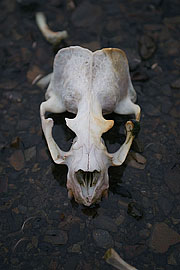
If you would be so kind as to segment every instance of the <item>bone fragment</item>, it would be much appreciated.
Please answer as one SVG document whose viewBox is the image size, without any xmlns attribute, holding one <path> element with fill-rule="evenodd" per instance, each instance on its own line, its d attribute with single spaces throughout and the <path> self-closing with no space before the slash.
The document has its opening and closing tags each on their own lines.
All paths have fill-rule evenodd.
<svg viewBox="0 0 180 270">
<path fill-rule="evenodd" d="M 44 37 L 45 37 L 47 41 L 54 45 L 61 42 L 61 40 L 67 38 L 68 36 L 68 35 L 67 31 L 64 31 L 54 32 L 51 30 L 50 29 L 48 25 L 47 26 L 46 18 L 42 12 L 37 12 L 36 15 L 36 22 L 38 26 Z"/>
<path fill-rule="evenodd" d="M 42 74 L 38 74 L 32 82 L 32 85 L 38 84 L 36 83 L 41 79 L 43 75 Z"/>
<path fill-rule="evenodd" d="M 135 268 L 124 261 L 113 248 L 109 248 L 111 249 L 108 249 L 104 256 L 104 258 L 108 264 L 112 265 L 113 266 L 117 269 L 122 270 L 139 270 Z"/>
<path fill-rule="evenodd" d="M 42 78 L 36 79 L 36 81 L 32 84 L 34 84 L 38 85 L 41 89 L 45 89 L 48 85 L 51 79 L 52 75 L 52 73 L 49 74 Z"/>
<path fill-rule="evenodd" d="M 74 0 L 67 0 L 67 9 L 73 11 L 76 7 Z"/>
</svg>

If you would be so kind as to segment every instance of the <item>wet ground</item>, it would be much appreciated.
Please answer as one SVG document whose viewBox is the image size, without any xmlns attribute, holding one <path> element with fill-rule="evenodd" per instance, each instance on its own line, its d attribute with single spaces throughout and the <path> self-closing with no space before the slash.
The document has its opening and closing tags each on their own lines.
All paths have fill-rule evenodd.
<svg viewBox="0 0 180 270">
<path fill-rule="evenodd" d="M 128 262 L 140 270 L 178 270 L 180 266 L 180 150 L 180 81 L 179 77 L 180 61 L 180 45 L 179 41 L 180 31 L 180 5 L 178 0 L 130 0 L 73 1 L 57 0 L 46 1 L 36 0 L 1 0 L 0 5 L 0 60 L 1 64 L 0 91 L 0 109 L 1 113 L 0 156 L 0 263 L 1 269 L 31 269 L 35 270 L 75 269 L 82 270 L 115 269 L 104 262 L 103 255 L 108 248 L 112 247 Z M 38 74 L 44 75 L 51 72 L 54 55 L 58 49 L 53 47 L 45 41 L 36 25 L 34 16 L 36 11 L 43 11 L 47 16 L 50 27 L 55 31 L 67 29 L 70 37 L 58 47 L 80 45 L 94 50 L 104 47 L 115 47 L 124 49 L 128 56 L 133 84 L 138 94 L 138 104 L 142 107 L 141 130 L 131 149 L 147 158 L 146 166 L 131 161 L 132 152 L 123 166 L 109 169 L 110 187 L 109 198 L 90 208 L 79 205 L 67 199 L 66 180 L 67 167 L 53 164 L 42 134 L 39 115 L 39 105 L 44 99 L 44 91 L 31 83 Z M 64 115 L 56 117 L 55 136 L 64 150 L 70 146 L 73 135 L 65 126 Z M 124 138 L 119 131 L 119 126 L 126 118 L 111 115 L 110 119 L 115 117 L 116 125 L 110 133 L 104 137 L 109 148 L 118 147 Z"/>
</svg>

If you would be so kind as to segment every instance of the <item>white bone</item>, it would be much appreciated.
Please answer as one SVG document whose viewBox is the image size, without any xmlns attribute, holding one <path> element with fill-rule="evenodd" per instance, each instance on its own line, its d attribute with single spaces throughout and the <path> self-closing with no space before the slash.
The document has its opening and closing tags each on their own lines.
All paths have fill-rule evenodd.
<svg viewBox="0 0 180 270">
<path fill-rule="evenodd" d="M 130 265 L 123 260 L 113 248 L 109 248 L 111 249 L 108 249 L 104 256 L 105 259 L 107 263 L 111 265 L 120 270 L 137 270 L 136 268 Z"/>
<path fill-rule="evenodd" d="M 32 84 L 36 84 L 37 85 L 41 88 L 44 89 L 48 86 L 51 79 L 52 73 L 49 74 L 42 78 L 40 77 L 41 78 L 36 78 L 33 82 Z"/>
<path fill-rule="evenodd" d="M 37 12 L 36 15 L 36 22 L 39 28 L 43 35 L 46 39 L 49 42 L 53 44 L 57 44 L 58 43 L 63 39 L 67 38 L 68 36 L 67 31 L 64 31 L 54 32 L 51 30 L 50 29 L 47 24 L 46 19 L 43 13 L 41 12 Z"/>
<path fill-rule="evenodd" d="M 131 82 L 127 59 L 123 51 L 116 49 L 105 49 L 99 50 L 94 53 L 86 49 L 76 46 L 62 49 L 58 52 L 54 61 L 54 67 L 50 82 L 46 94 L 46 101 L 41 104 L 41 116 L 42 126 L 53 161 L 59 164 L 63 163 L 68 166 L 67 188 L 72 192 L 77 202 L 89 205 L 101 198 L 103 192 L 109 188 L 108 167 L 113 166 L 121 165 L 125 160 L 134 138 L 133 131 L 134 124 L 129 120 L 126 124 L 126 140 L 119 150 L 113 154 L 109 154 L 101 137 L 103 133 L 107 132 L 115 123 L 111 120 L 105 120 L 102 113 L 108 113 L 115 112 L 121 114 L 134 114 L 137 121 L 140 121 L 140 107 L 134 103 L 136 98 L 136 94 Z M 45 119 L 45 112 L 61 113 L 67 110 L 78 115 L 73 119 L 66 119 L 66 124 L 77 136 L 74 140 L 70 151 L 66 153 L 60 150 L 52 137 L 52 129 L 53 123 L 52 119 Z M 96 178 L 94 172 L 99 172 L 98 177 L 95 185 L 91 186 L 87 179 L 87 173 L 91 171 L 90 177 Z M 78 181 L 76 175 L 78 171 L 80 176 L 85 178 Z"/>
</svg>

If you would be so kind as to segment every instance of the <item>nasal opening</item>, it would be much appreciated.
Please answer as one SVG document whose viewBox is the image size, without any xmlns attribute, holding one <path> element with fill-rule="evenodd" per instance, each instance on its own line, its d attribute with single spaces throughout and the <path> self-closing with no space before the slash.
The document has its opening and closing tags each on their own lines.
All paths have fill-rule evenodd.
<svg viewBox="0 0 180 270">
<path fill-rule="evenodd" d="M 92 171 L 92 172 L 80 170 L 79 170 L 74 174 L 76 174 L 76 178 L 79 184 L 83 186 L 89 188 L 87 187 L 92 187 L 96 185 L 98 181 L 99 175 L 100 177 L 100 172 L 99 172 L 96 170 Z"/>
</svg>

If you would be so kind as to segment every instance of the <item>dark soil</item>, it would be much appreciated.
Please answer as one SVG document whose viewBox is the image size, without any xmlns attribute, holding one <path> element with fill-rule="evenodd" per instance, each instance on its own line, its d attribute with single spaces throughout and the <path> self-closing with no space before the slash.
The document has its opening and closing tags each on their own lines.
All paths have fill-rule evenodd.
<svg viewBox="0 0 180 270">
<path fill-rule="evenodd" d="M 178 0 L 100 0 L 77 0 L 73 1 L 57 0 L 0 0 L 0 72 L 0 111 L 1 115 L 0 154 L 0 269 L 67 270 L 104 270 L 114 269 L 104 261 L 103 256 L 107 248 L 112 247 L 129 263 L 140 270 L 178 270 L 180 263 L 180 137 L 180 44 L 179 40 L 180 32 L 180 4 Z M 138 104 L 142 107 L 141 130 L 131 149 L 147 158 L 146 168 L 126 162 L 123 166 L 109 169 L 110 185 L 109 198 L 89 208 L 77 204 L 68 200 L 66 185 L 67 167 L 54 165 L 42 133 L 39 114 L 39 105 L 44 99 L 45 91 L 31 84 L 38 74 L 46 75 L 51 72 L 54 56 L 58 49 L 72 45 L 79 45 L 94 50 L 106 47 L 115 47 L 123 49 L 128 56 L 132 81 L 138 95 Z M 58 46 L 54 47 L 46 42 L 35 23 L 35 15 L 36 11 L 43 11 L 47 17 L 49 25 L 54 31 L 67 30 L 70 37 Z M 64 118 L 67 114 L 56 116 L 55 136 L 59 145 L 67 151 L 74 135 L 66 128 Z M 117 148 L 124 138 L 119 131 L 119 125 L 128 118 L 112 115 L 116 122 L 114 129 L 104 137 L 110 149 L 114 143 Z"/>
</svg>

